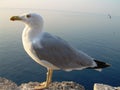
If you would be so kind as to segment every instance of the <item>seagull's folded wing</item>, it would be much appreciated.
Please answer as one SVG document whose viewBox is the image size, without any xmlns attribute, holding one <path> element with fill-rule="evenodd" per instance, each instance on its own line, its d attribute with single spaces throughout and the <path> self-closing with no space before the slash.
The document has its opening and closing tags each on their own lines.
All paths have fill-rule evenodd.
<svg viewBox="0 0 120 90">
<path fill-rule="evenodd" d="M 52 35 L 48 33 L 44 33 L 42 39 L 38 42 L 33 44 L 32 47 L 35 53 L 40 60 L 45 60 L 50 63 L 59 68 L 65 70 L 67 70 L 72 69 L 70 70 L 85 68 L 89 67 L 93 65 L 93 61 L 92 58 L 84 53 L 80 52 L 72 47 L 73 46 L 70 46 L 67 42 L 60 38 L 56 36 L 52 36 Z M 40 48 L 39 46 L 41 45 L 42 47 Z"/>
</svg>

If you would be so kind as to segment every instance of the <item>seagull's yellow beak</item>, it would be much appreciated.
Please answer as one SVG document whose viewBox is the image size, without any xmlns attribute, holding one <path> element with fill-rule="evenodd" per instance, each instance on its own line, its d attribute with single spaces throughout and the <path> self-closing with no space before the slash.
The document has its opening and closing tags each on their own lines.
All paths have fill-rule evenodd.
<svg viewBox="0 0 120 90">
<path fill-rule="evenodd" d="M 18 20 L 22 20 L 21 17 L 17 16 L 13 16 L 9 19 L 12 21 Z"/>
</svg>

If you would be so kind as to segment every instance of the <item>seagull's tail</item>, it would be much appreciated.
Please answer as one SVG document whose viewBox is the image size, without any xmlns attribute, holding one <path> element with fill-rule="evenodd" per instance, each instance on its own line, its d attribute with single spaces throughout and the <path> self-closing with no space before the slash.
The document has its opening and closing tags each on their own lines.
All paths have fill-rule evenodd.
<svg viewBox="0 0 120 90">
<path fill-rule="evenodd" d="M 97 65 L 98 66 L 87 68 L 90 69 L 94 69 L 98 71 L 102 71 L 102 69 L 110 66 L 110 64 L 97 60 L 94 60 Z"/>
<path fill-rule="evenodd" d="M 92 68 L 96 69 L 100 69 L 105 68 L 110 66 L 110 64 L 97 60 L 94 60 L 97 65 L 97 66 Z"/>
</svg>

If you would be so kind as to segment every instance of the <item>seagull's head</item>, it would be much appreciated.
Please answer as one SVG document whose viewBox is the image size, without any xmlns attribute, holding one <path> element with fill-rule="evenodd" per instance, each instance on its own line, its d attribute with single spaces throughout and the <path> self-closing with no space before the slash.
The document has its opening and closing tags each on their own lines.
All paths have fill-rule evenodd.
<svg viewBox="0 0 120 90">
<path fill-rule="evenodd" d="M 33 13 L 25 13 L 27 14 L 23 14 L 19 16 L 13 16 L 9 19 L 12 21 L 22 21 L 23 22 L 28 26 L 32 28 L 35 27 L 40 28 L 38 27 L 42 28 L 43 26 L 43 19 L 40 15 Z"/>
</svg>

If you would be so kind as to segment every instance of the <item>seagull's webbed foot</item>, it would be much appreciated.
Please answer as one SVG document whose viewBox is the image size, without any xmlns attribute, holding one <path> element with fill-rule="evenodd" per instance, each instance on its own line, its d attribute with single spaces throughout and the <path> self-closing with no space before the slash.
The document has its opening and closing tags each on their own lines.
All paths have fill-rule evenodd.
<svg viewBox="0 0 120 90">
<path fill-rule="evenodd" d="M 52 69 L 48 69 L 47 78 L 45 82 L 41 83 L 40 84 L 39 86 L 35 86 L 34 89 L 37 90 L 41 90 L 47 88 L 51 82 L 52 75 L 53 71 Z"/>
<path fill-rule="evenodd" d="M 34 89 L 37 90 L 41 90 L 47 88 L 48 86 L 47 82 L 43 82 L 38 85 L 40 86 L 35 86 Z"/>
</svg>

